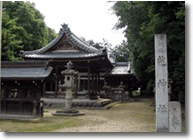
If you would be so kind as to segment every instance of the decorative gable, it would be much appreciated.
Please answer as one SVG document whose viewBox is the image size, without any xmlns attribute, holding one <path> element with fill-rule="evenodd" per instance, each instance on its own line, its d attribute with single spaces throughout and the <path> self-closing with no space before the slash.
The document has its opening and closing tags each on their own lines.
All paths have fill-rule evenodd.
<svg viewBox="0 0 193 140">
<path fill-rule="evenodd" d="M 39 59 L 46 58 L 44 59 L 59 58 L 81 58 L 79 57 L 83 58 L 94 57 L 102 55 L 107 55 L 106 49 L 98 49 L 92 46 L 86 42 L 77 37 L 74 33 L 72 33 L 67 24 L 63 24 L 59 34 L 59 36 L 54 39 L 48 44 L 44 47 L 43 48 L 32 51 L 22 51 L 21 49 L 20 55 L 24 58 L 35 59 Z"/>
<path fill-rule="evenodd" d="M 47 52 L 45 53 L 54 52 L 52 51 L 57 52 L 68 50 L 81 50 L 81 49 L 75 46 L 68 38 L 65 34 L 64 34 L 62 38 L 49 50 L 45 51 Z"/>
</svg>

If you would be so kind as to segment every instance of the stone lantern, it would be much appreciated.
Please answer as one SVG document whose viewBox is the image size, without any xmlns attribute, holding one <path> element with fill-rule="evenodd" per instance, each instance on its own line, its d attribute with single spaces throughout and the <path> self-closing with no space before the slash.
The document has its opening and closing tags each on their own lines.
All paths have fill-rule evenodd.
<svg viewBox="0 0 193 140">
<path fill-rule="evenodd" d="M 73 65 L 71 61 L 70 60 L 67 64 L 67 69 L 61 72 L 62 75 L 64 75 L 64 83 L 62 86 L 60 83 L 59 87 L 59 91 L 60 89 L 61 91 L 66 93 L 66 99 L 65 97 L 66 103 L 65 101 L 65 106 L 62 111 L 55 111 L 57 112 L 53 113 L 53 115 L 64 116 L 70 116 L 85 115 L 81 112 L 80 112 L 74 108 L 72 107 L 73 93 L 74 90 L 76 86 L 75 81 L 75 77 L 78 73 L 78 72 L 72 69 Z"/>
</svg>

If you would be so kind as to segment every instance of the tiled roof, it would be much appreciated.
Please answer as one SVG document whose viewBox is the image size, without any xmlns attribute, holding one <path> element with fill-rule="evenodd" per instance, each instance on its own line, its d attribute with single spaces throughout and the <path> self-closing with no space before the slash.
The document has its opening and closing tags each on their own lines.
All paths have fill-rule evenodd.
<svg viewBox="0 0 193 140">
<path fill-rule="evenodd" d="M 128 62 L 116 62 L 115 65 L 118 66 L 128 66 Z"/>
<path fill-rule="evenodd" d="M 50 42 L 49 44 L 42 48 L 37 50 L 31 51 L 25 51 L 21 54 L 23 55 L 21 56 L 28 57 L 28 54 L 40 54 L 44 53 L 48 50 L 52 48 L 63 36 L 64 34 L 68 37 L 70 41 L 76 45 L 76 47 L 77 47 L 86 52 L 93 53 L 97 53 L 101 51 L 90 45 L 86 42 L 80 39 L 74 34 L 72 33 L 70 29 L 69 29 L 67 24 L 63 24 L 61 29 L 60 30 L 59 36 Z M 61 52 L 60 50 L 59 52 Z"/>
<path fill-rule="evenodd" d="M 36 62 L 25 61 L 23 62 L 2 62 L 1 73 L 1 78 L 4 79 L 41 79 L 47 77 L 51 74 L 52 70 L 52 67 L 48 66 L 48 65 L 47 61 L 41 62 L 36 61 Z"/>
<path fill-rule="evenodd" d="M 57 58 L 55 59 L 59 58 L 57 59 L 64 58 L 86 58 L 93 57 L 97 56 L 104 55 L 103 53 L 88 53 L 72 52 L 66 52 L 68 53 L 64 52 L 62 53 L 60 52 L 56 53 L 52 53 L 40 54 L 29 54 L 25 55 L 25 57 L 30 58 L 37 58 L 48 59 L 52 59 Z"/>
<path fill-rule="evenodd" d="M 15 61 L 17 62 L 13 61 L 2 61 L 1 64 L 1 68 L 13 68 L 20 67 L 18 68 L 24 67 L 22 68 L 26 67 L 24 68 L 29 67 L 29 68 L 36 67 L 42 67 L 46 68 L 48 65 L 49 61 L 45 61 L 44 59 L 44 61 L 40 60 L 38 61 Z"/>
<path fill-rule="evenodd" d="M 41 68 L 2 68 L 1 71 L 1 78 L 6 79 L 12 79 L 10 78 L 19 79 L 29 79 L 29 78 L 31 79 L 44 78 L 49 76 L 52 70 L 52 67 L 48 67 L 47 69 Z"/>
<path fill-rule="evenodd" d="M 128 67 L 126 66 L 115 66 L 112 70 L 110 74 L 114 74 L 112 75 L 119 74 L 129 74 L 128 69 Z"/>
<path fill-rule="evenodd" d="M 131 63 L 130 61 L 127 62 L 116 62 L 114 67 L 110 73 L 110 74 L 115 75 L 124 75 L 133 74 L 133 71 L 131 71 L 131 65 L 130 67 Z"/>
</svg>

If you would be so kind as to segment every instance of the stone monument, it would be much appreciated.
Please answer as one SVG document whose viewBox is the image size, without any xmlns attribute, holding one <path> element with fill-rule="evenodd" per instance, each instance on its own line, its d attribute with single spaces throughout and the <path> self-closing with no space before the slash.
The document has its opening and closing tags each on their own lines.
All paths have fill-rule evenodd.
<svg viewBox="0 0 193 140">
<path fill-rule="evenodd" d="M 168 78 L 167 53 L 167 43 L 166 34 L 158 34 L 156 35 L 155 36 L 155 78 L 156 96 L 156 131 L 159 132 L 169 132 L 169 122 L 168 103 Z"/>
<path fill-rule="evenodd" d="M 159 34 L 155 35 L 155 73 L 156 78 L 155 82 L 156 92 L 156 131 L 159 132 L 181 132 L 181 106 L 179 102 L 169 102 L 168 94 L 170 94 L 171 94 L 171 87 L 170 87 L 167 86 L 172 82 L 168 82 L 167 55 L 167 42 L 166 35 L 164 34 Z M 168 89 L 169 87 L 169 93 L 168 93 Z"/>
<path fill-rule="evenodd" d="M 84 115 L 84 113 L 80 112 L 74 108 L 72 106 L 73 94 L 73 90 L 74 90 L 76 86 L 75 81 L 75 77 L 78 73 L 78 72 L 72 69 L 73 64 L 72 63 L 70 60 L 67 64 L 67 69 L 61 72 L 62 75 L 64 75 L 64 82 L 63 86 L 61 83 L 59 86 L 59 90 L 63 91 L 62 92 L 66 91 L 66 96 L 65 101 L 66 99 L 65 106 L 62 111 L 57 111 L 51 115 L 60 116 L 73 116 Z"/>
<path fill-rule="evenodd" d="M 179 102 L 173 101 L 171 102 L 169 102 L 169 132 L 181 132 L 182 130 L 181 115 L 181 104 Z"/>
</svg>

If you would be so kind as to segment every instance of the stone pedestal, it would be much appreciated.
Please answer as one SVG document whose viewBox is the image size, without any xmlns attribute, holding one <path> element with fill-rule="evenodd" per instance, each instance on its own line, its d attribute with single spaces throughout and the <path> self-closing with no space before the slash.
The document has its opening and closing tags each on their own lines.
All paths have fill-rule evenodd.
<svg viewBox="0 0 193 140">
<path fill-rule="evenodd" d="M 182 128 L 181 115 L 181 104 L 179 102 L 173 101 L 174 102 L 169 102 L 169 132 L 182 132 Z"/>
<path fill-rule="evenodd" d="M 57 111 L 51 115 L 58 116 L 73 116 L 84 115 L 84 113 L 80 112 L 74 108 L 72 106 L 73 95 L 72 94 L 72 89 L 71 88 L 67 88 L 66 91 L 66 100 L 65 107 L 61 110 L 63 111 Z"/>
<path fill-rule="evenodd" d="M 69 112 L 59 111 L 54 112 L 56 113 L 52 113 L 52 115 L 57 116 L 77 116 L 84 115 L 84 113 L 82 112 L 76 111 L 78 110 L 74 111 L 70 110 Z"/>
</svg>

